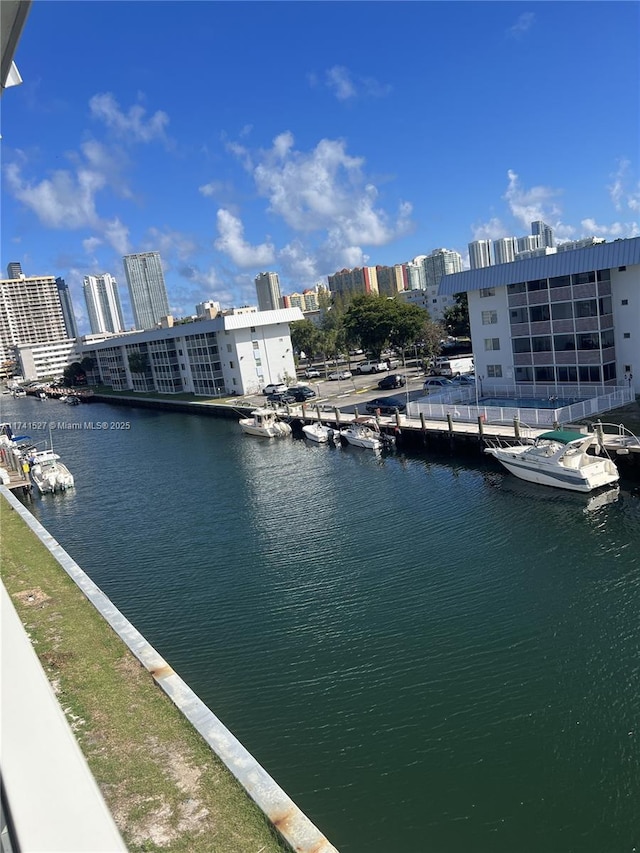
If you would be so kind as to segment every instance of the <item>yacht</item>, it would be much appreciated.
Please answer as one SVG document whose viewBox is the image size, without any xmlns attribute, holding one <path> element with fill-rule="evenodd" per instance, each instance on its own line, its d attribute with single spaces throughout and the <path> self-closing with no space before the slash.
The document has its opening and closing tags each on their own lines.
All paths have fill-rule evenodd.
<svg viewBox="0 0 640 853">
<path fill-rule="evenodd" d="M 31 480 L 41 494 L 65 491 L 74 486 L 74 479 L 68 468 L 60 460 L 60 456 L 51 449 L 33 453 L 29 458 Z"/>
<path fill-rule="evenodd" d="M 242 430 L 248 434 L 263 437 L 284 437 L 290 435 L 292 431 L 290 425 L 283 421 L 279 420 L 276 412 L 270 409 L 260 408 L 252 411 L 250 417 L 240 419 L 239 423 Z"/>
</svg>

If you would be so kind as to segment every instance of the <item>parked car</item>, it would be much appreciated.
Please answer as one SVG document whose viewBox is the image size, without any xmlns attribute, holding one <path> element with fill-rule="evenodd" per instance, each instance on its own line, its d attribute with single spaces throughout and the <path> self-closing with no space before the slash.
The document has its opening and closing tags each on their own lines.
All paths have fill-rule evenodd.
<svg viewBox="0 0 640 853">
<path fill-rule="evenodd" d="M 316 392 L 307 386 L 297 386 L 288 389 L 287 394 L 293 397 L 296 402 L 304 402 L 316 396 Z"/>
<path fill-rule="evenodd" d="M 385 372 L 389 370 L 388 364 L 384 361 L 370 360 L 361 363 L 357 368 L 357 372 L 361 374 L 367 374 L 372 373 Z"/>
<path fill-rule="evenodd" d="M 430 377 L 424 381 L 423 389 L 428 392 L 440 391 L 455 387 L 452 380 L 442 377 Z"/>
<path fill-rule="evenodd" d="M 262 393 L 266 396 L 272 394 L 277 393 L 281 394 L 286 392 L 289 388 L 283 383 L 272 383 L 265 386 Z"/>
<path fill-rule="evenodd" d="M 267 396 L 267 403 L 288 404 L 292 404 L 296 402 L 296 398 L 291 393 L 288 389 L 283 392 L 276 392 L 272 393 Z"/>
<path fill-rule="evenodd" d="M 460 385 L 474 385 L 476 380 L 475 375 L 473 374 L 461 374 L 460 376 L 456 377 L 452 380 L 453 384 Z"/>
<path fill-rule="evenodd" d="M 365 406 L 367 413 L 375 413 L 378 409 L 381 414 L 394 414 L 396 410 L 400 412 L 405 412 L 406 408 L 406 401 L 398 397 L 388 396 L 390 397 L 379 397 L 367 402 Z"/>
<path fill-rule="evenodd" d="M 305 378 L 317 378 L 321 377 L 321 373 L 319 369 L 312 367 L 308 367 L 304 372 Z"/>
<path fill-rule="evenodd" d="M 351 371 L 347 370 L 341 370 L 329 374 L 328 379 L 332 381 L 344 380 L 351 379 L 353 375 Z"/>
<path fill-rule="evenodd" d="M 389 374 L 378 381 L 378 388 L 384 390 L 402 387 L 406 384 L 406 380 L 404 376 L 400 374 Z"/>
</svg>

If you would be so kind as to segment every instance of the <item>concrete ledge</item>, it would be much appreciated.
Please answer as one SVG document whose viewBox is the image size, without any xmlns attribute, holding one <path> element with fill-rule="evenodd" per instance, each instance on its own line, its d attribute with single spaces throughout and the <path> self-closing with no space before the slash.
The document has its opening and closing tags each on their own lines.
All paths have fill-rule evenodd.
<svg viewBox="0 0 640 853">
<path fill-rule="evenodd" d="M 204 703 L 113 604 L 19 500 L 4 486 L 0 486 L 0 494 L 21 517 L 145 668 L 222 761 L 288 844 L 298 853 L 339 853 L 336 849 Z"/>
</svg>

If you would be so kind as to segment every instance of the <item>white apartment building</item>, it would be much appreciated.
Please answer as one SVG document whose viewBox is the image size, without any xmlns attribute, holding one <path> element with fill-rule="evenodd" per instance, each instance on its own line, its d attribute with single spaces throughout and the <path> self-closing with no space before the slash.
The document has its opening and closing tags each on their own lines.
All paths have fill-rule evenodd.
<svg viewBox="0 0 640 853">
<path fill-rule="evenodd" d="M 440 293 L 467 292 L 476 374 L 497 384 L 521 384 L 614 386 L 626 383 L 640 394 L 640 237 L 636 237 L 459 273 L 441 278 Z"/>
<path fill-rule="evenodd" d="M 304 318 L 299 308 L 291 308 L 264 312 L 240 311 L 152 330 L 134 333 L 83 346 L 81 355 L 94 357 L 96 363 L 95 378 L 115 390 L 154 391 L 171 394 L 186 392 L 206 396 L 258 393 L 267 383 L 293 382 L 296 371 L 291 343 L 289 324 Z M 129 357 L 135 353 L 142 355 L 143 372 L 134 371 Z"/>
<path fill-rule="evenodd" d="M 492 257 L 491 253 L 492 245 L 492 240 L 476 240 L 468 244 L 470 269 L 477 269 L 487 267 L 492 264 Z"/>
<path fill-rule="evenodd" d="M 19 372 L 23 377 L 25 381 L 35 381 L 52 380 L 61 377 L 65 368 L 77 359 L 78 341 L 74 338 L 60 341 L 17 345 L 15 349 Z"/>
<path fill-rule="evenodd" d="M 64 341 L 68 338 L 56 278 L 52 276 L 28 277 L 22 275 L 18 278 L 0 280 L 0 364 L 14 357 L 15 347 L 20 344 L 29 344 Z"/>
<path fill-rule="evenodd" d="M 125 328 L 116 278 L 106 273 L 98 276 L 90 275 L 84 276 L 83 283 L 83 290 L 92 334 L 110 333 L 124 332 Z"/>
</svg>

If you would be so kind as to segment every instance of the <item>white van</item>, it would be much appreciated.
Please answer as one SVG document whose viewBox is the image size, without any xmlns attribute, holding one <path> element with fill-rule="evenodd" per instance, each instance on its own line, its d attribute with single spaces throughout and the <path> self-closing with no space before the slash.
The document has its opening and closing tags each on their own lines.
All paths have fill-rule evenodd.
<svg viewBox="0 0 640 853">
<path fill-rule="evenodd" d="M 474 364 L 473 355 L 468 356 L 446 357 L 438 357 L 433 368 L 433 374 L 450 378 L 474 372 Z"/>
</svg>

